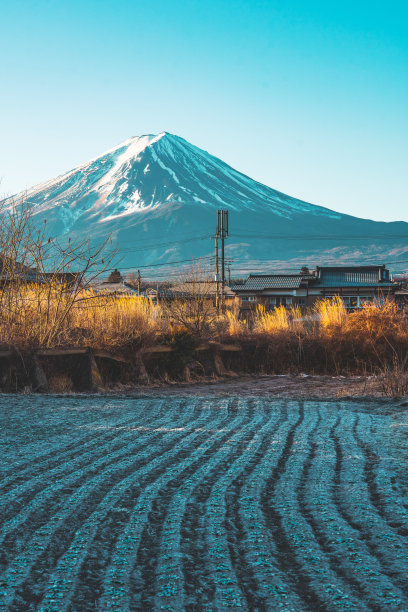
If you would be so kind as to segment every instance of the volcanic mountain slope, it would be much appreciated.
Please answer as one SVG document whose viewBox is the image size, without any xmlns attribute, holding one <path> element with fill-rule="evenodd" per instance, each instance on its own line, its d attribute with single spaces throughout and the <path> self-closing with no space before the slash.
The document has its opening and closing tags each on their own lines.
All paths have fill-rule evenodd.
<svg viewBox="0 0 408 612">
<path fill-rule="evenodd" d="M 24 201 L 32 210 L 35 222 L 42 223 L 46 218 L 48 234 L 52 236 L 89 236 L 96 244 L 110 235 L 122 258 L 121 265 L 130 267 L 207 256 L 212 253 L 217 208 L 228 209 L 230 214 L 230 236 L 227 242 L 227 256 L 233 260 L 234 269 L 245 268 L 248 264 L 265 269 L 265 261 L 288 262 L 295 266 L 299 263 L 318 263 L 340 261 L 360 261 L 378 259 L 396 259 L 408 250 L 408 224 L 402 222 L 380 223 L 345 215 L 295 199 L 255 181 L 230 167 L 222 161 L 177 136 L 164 132 L 158 135 L 146 135 L 129 139 L 98 157 L 55 179 L 39 185 L 13 198 L 18 202 Z"/>
</svg>

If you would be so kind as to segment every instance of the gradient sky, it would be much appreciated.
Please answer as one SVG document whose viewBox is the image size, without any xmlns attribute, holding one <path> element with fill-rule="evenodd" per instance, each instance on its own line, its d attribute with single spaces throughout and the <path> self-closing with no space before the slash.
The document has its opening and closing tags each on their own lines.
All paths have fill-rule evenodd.
<svg viewBox="0 0 408 612">
<path fill-rule="evenodd" d="M 2 3 L 0 15 L 0 195 L 9 195 L 67 171 L 133 135 L 166 131 L 178 134 L 255 179 L 295 197 L 349 214 L 381 220 L 408 220 L 408 2 L 311 1 L 205 0 L 74 0 L 63 2 L 52 0 L 15 0 Z"/>
</svg>

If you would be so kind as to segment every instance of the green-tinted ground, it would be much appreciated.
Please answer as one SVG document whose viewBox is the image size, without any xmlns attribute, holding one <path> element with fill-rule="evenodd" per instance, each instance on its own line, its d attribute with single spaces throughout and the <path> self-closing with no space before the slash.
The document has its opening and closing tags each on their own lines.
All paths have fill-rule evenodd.
<svg viewBox="0 0 408 612">
<path fill-rule="evenodd" d="M 0 609 L 17 611 L 38 610 L 254 610 L 408 610 L 408 495 L 408 416 L 398 404 L 373 400 L 306 401 L 260 397 L 168 396 L 150 398 L 1 396 L 0 531 Z"/>
</svg>

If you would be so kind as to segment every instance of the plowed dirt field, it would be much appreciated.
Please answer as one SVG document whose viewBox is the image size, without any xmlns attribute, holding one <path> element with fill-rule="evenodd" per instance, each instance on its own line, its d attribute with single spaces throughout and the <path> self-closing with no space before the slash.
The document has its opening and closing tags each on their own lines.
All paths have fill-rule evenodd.
<svg viewBox="0 0 408 612">
<path fill-rule="evenodd" d="M 0 461 L 0 610 L 31 611 L 222 610 L 307 610 L 408 611 L 408 409 L 382 400 L 309 401 L 259 397 L 171 397 L 0 397 L 1 454 Z"/>
</svg>

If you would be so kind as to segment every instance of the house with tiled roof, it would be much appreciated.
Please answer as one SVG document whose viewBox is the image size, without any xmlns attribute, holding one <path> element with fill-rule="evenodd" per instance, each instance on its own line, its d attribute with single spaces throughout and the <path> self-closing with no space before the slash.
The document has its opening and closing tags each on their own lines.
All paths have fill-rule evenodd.
<svg viewBox="0 0 408 612">
<path fill-rule="evenodd" d="M 250 274 L 244 282 L 232 284 L 231 289 L 237 296 L 242 310 L 252 309 L 259 304 L 268 309 L 281 306 L 290 307 L 295 305 L 302 306 L 311 306 L 318 299 L 340 296 L 348 309 L 354 309 L 362 307 L 364 303 L 371 302 L 375 300 L 394 299 L 396 291 L 400 290 L 400 284 L 393 281 L 387 268 L 383 265 L 375 266 L 343 266 L 339 267 L 317 266 L 313 272 L 302 274 Z"/>
</svg>

